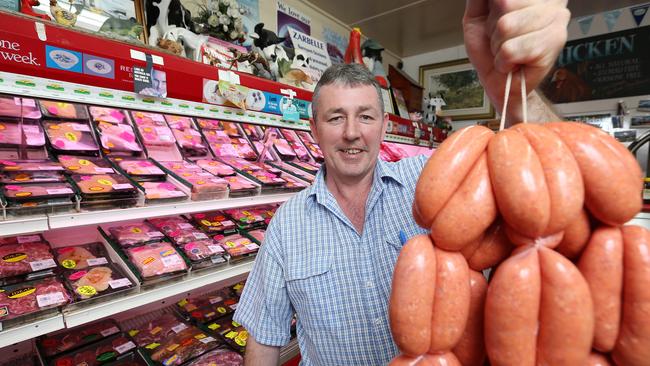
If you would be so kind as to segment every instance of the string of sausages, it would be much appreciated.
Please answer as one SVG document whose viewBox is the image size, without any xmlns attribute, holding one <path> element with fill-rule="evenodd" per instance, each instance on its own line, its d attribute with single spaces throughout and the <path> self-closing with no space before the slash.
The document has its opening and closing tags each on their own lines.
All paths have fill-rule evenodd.
<svg viewBox="0 0 650 366">
<path fill-rule="evenodd" d="M 413 237 L 404 245 L 395 267 L 389 310 L 391 332 L 401 353 L 391 365 L 483 365 L 487 358 L 493 366 L 562 365 L 650 365 L 650 232 L 644 228 L 625 224 L 641 211 L 642 172 L 634 156 L 621 144 L 603 131 L 582 123 L 554 122 L 543 124 L 522 123 L 495 133 L 482 126 L 472 126 L 459 130 L 442 143 L 424 167 L 416 187 L 413 215 L 419 226 L 431 230 L 430 234 Z M 488 268 L 493 270 L 489 285 L 480 272 Z M 526 101 L 523 69 L 521 74 L 522 104 Z"/>
</svg>

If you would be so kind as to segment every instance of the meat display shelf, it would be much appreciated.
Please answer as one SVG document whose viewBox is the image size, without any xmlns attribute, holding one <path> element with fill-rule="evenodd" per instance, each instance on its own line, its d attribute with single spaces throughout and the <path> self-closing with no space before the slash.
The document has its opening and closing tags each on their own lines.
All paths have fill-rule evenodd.
<svg viewBox="0 0 650 366">
<path fill-rule="evenodd" d="M 281 194 L 263 195 L 248 197 L 201 201 L 192 201 L 176 203 L 162 204 L 140 207 L 102 211 L 77 212 L 49 215 L 49 229 L 55 229 L 88 225 L 119 221 L 141 219 L 153 217 L 224 209 L 229 208 L 235 208 L 265 204 L 285 202 L 296 193 L 283 193 Z"/>
<path fill-rule="evenodd" d="M 7 329 L 0 330 L 0 348 L 34 338 L 44 334 L 56 331 L 65 327 L 65 325 L 62 314 L 54 314 L 49 313 L 45 317 L 30 321 L 23 324 L 17 324 Z"/>
<path fill-rule="evenodd" d="M 19 219 L 0 220 L 0 237 L 5 236 L 24 234 L 36 232 L 44 231 L 49 229 L 47 216 L 38 216 L 40 217 L 18 218 Z"/>
<path fill-rule="evenodd" d="M 245 262 L 230 264 L 215 270 L 190 274 L 178 280 L 164 282 L 152 287 L 144 287 L 139 292 L 120 297 L 115 297 L 108 300 L 95 303 L 88 305 L 80 304 L 64 308 L 63 315 L 65 325 L 69 328 L 91 322 L 98 319 L 106 317 L 181 294 L 187 293 L 198 288 L 232 278 L 247 273 L 252 269 L 253 261 L 249 260 Z"/>
</svg>

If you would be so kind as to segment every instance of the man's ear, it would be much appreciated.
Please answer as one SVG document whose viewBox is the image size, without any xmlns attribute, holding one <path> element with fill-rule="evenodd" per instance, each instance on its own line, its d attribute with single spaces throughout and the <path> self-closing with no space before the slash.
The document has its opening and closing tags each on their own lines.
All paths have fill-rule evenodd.
<svg viewBox="0 0 650 366">
<path fill-rule="evenodd" d="M 387 112 L 384 112 L 383 117 L 382 130 L 381 141 L 383 142 L 385 138 L 387 131 L 387 127 L 389 120 L 389 116 Z"/>
<path fill-rule="evenodd" d="M 316 143 L 320 143 L 319 140 L 317 128 L 316 123 L 317 122 L 313 119 L 315 118 L 310 118 L 310 129 L 313 137 Z"/>
</svg>

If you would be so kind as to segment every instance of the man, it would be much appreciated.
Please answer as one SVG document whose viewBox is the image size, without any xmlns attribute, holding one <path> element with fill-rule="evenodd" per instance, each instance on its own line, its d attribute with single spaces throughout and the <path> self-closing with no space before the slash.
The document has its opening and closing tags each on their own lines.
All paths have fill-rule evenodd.
<svg viewBox="0 0 650 366">
<path fill-rule="evenodd" d="M 325 162 L 312 187 L 301 192 L 282 206 L 268 227 L 265 242 L 257 258 L 235 315 L 235 320 L 243 324 L 249 332 L 246 365 L 277 365 L 280 347 L 289 341 L 289 327 L 293 313 L 297 314 L 297 330 L 303 365 L 386 365 L 397 353 L 389 328 L 387 308 L 393 268 L 401 247 L 398 231 L 403 230 L 409 237 L 425 231 L 414 224 L 411 209 L 416 181 L 425 162 L 424 158 L 405 159 L 395 164 L 378 161 L 379 146 L 384 137 L 387 121 L 379 88 L 369 72 L 359 65 L 335 65 L 325 72 L 314 91 L 312 133 L 323 151 Z M 532 90 L 549 70 L 566 39 L 566 27 L 569 17 L 565 1 L 509 0 L 468 0 L 463 24 L 467 51 L 478 72 L 482 82 L 496 107 L 503 105 L 505 75 L 517 65 L 525 65 L 528 90 Z M 540 121 L 554 118 L 534 91 L 529 96 L 529 119 Z M 516 122 L 521 114 L 517 93 L 512 93 L 508 115 Z M 529 44 L 546 46 L 541 50 L 533 49 Z"/>
</svg>

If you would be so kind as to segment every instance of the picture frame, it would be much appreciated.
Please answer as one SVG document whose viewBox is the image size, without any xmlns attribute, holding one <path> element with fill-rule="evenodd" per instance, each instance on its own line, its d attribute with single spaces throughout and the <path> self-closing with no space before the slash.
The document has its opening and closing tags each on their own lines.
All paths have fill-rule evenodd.
<svg viewBox="0 0 650 366">
<path fill-rule="evenodd" d="M 481 85 L 476 71 L 468 59 L 460 59 L 451 61 L 419 66 L 419 82 L 424 88 L 424 95 L 441 96 L 446 104 L 442 109 L 442 116 L 450 117 L 454 120 L 482 120 L 495 118 L 495 111 L 484 89 Z"/>
</svg>

